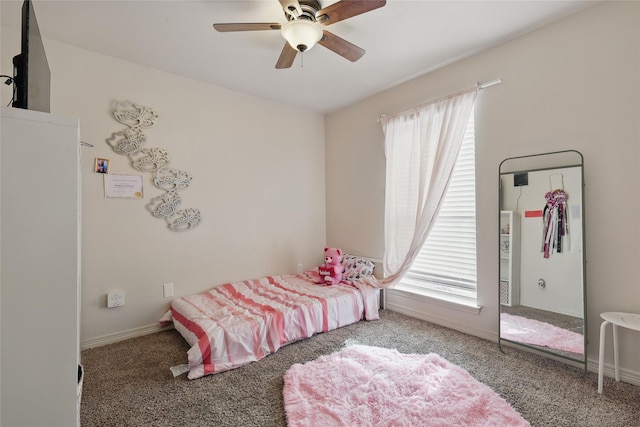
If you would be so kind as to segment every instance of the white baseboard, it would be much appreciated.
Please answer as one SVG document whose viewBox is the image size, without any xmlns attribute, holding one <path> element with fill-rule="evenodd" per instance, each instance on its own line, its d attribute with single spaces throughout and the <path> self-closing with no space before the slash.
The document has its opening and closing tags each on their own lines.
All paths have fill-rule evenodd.
<svg viewBox="0 0 640 427">
<path fill-rule="evenodd" d="M 123 331 L 104 335 L 88 339 L 81 342 L 81 350 L 84 350 L 118 342 L 125 340 L 163 331 L 173 329 L 173 325 L 163 327 L 158 323 L 150 325 L 144 326 Z"/>
<path fill-rule="evenodd" d="M 446 319 L 431 315 L 420 310 L 417 310 L 396 304 L 391 304 L 387 301 L 385 308 L 405 315 L 423 320 L 461 332 L 494 342 L 498 345 L 498 337 L 497 333 L 488 333 L 487 331 L 475 329 L 463 324 L 454 323 Z M 620 381 L 640 386 L 640 373 L 635 371 L 625 369 L 620 367 Z M 587 363 L 587 371 L 598 373 L 598 360 L 588 358 Z M 614 366 L 610 364 L 605 363 L 603 372 L 605 377 L 614 377 Z M 527 352 L 530 349 L 523 347 L 517 347 Z M 556 360 L 563 360 L 559 358 Z"/>
<path fill-rule="evenodd" d="M 385 308 L 405 315 L 423 320 L 442 326 L 491 341 L 497 342 L 498 337 L 496 333 L 490 333 L 486 331 L 469 327 L 468 325 L 463 325 L 452 322 L 446 319 L 431 315 L 423 311 L 414 309 L 393 303 L 391 303 L 387 299 Z"/>
<path fill-rule="evenodd" d="M 629 383 L 640 387 L 640 373 L 630 370 L 622 368 L 619 369 L 620 379 L 621 382 Z M 605 363 L 603 370 L 604 376 L 607 377 L 614 378 L 615 374 L 614 365 Z M 588 359 L 588 370 L 597 373 L 598 371 L 598 360 Z"/>
</svg>

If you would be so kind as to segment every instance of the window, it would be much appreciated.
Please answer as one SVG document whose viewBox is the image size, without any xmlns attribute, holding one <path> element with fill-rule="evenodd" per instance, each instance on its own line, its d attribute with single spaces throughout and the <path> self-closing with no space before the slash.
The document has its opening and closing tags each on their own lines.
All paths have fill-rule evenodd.
<svg viewBox="0 0 640 427">
<path fill-rule="evenodd" d="M 475 177 L 475 149 L 474 116 L 472 111 L 444 200 L 436 221 L 426 241 L 411 267 L 398 286 L 399 289 L 418 292 L 426 290 L 437 293 L 453 294 L 462 298 L 476 299 L 476 228 Z"/>
</svg>

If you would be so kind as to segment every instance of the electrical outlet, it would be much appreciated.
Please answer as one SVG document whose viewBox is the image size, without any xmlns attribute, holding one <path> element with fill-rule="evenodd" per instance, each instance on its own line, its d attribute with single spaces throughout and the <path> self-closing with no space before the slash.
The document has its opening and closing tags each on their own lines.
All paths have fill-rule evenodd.
<svg viewBox="0 0 640 427">
<path fill-rule="evenodd" d="M 110 308 L 119 307 L 124 305 L 125 301 L 125 296 L 124 291 L 110 291 L 107 295 L 107 307 Z"/>
<path fill-rule="evenodd" d="M 174 297 L 174 284 L 172 283 L 165 283 L 163 286 L 163 294 L 164 298 Z"/>
<path fill-rule="evenodd" d="M 303 268 L 302 263 L 298 263 L 297 266 L 297 273 L 301 273 L 303 272 Z"/>
</svg>

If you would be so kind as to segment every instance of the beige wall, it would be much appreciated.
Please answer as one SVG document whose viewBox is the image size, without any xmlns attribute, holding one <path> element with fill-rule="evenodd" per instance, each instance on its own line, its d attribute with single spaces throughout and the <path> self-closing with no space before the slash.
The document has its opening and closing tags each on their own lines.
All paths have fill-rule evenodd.
<svg viewBox="0 0 640 427">
<path fill-rule="evenodd" d="M 309 269 L 322 261 L 325 238 L 324 163 L 324 117 L 318 114 L 303 111 L 55 42 L 44 41 L 52 75 L 51 113 L 80 119 L 81 140 L 94 144 L 94 148 L 82 147 L 82 172 L 83 190 L 82 307 L 81 340 L 83 344 L 108 339 L 109 335 L 154 327 L 171 300 L 163 298 L 163 283 L 174 282 L 176 296 L 191 294 L 227 281 L 295 271 L 298 262 Z M 104 199 L 102 175 L 93 173 L 94 157 L 110 157 L 112 173 L 137 174 L 124 157 L 114 153 L 104 140 L 124 127 L 111 114 L 112 102 L 128 100 L 156 109 L 160 116 L 157 124 L 145 131 L 148 146 L 165 148 L 171 155 L 171 166 L 189 172 L 193 177 L 192 185 L 182 193 L 182 206 L 201 209 L 203 221 L 196 229 L 181 233 L 170 231 L 162 220 L 155 218 L 144 208 L 149 199 L 163 193 L 152 185 L 151 174 L 144 174 L 145 200 Z M 2 64 L 10 64 L 11 57 L 19 51 L 17 34 L 2 29 Z M 125 307 L 106 309 L 106 293 L 112 289 L 122 289 L 126 295 Z M 42 174 L 42 191 L 56 191 L 56 182 L 47 182 L 47 174 L 35 169 L 24 173 Z M 3 84 L 2 103 L 7 104 L 10 94 Z"/>
<path fill-rule="evenodd" d="M 476 82 L 503 78 L 503 83 L 483 91 L 476 102 L 478 241 L 478 303 L 484 307 L 478 315 L 429 302 L 390 296 L 391 303 L 404 303 L 408 313 L 495 340 L 498 326 L 497 303 L 498 266 L 497 257 L 498 165 L 503 158 L 566 149 L 578 149 L 585 156 L 587 276 L 589 357 L 591 369 L 597 361 L 599 313 L 606 311 L 640 311 L 640 233 L 639 198 L 640 170 L 638 166 L 640 135 L 640 2 L 606 2 L 512 41 L 413 80 L 326 117 L 327 213 L 327 243 L 352 252 L 382 258 L 384 251 L 383 221 L 385 165 L 382 130 L 376 119 L 383 113 L 391 114 L 471 86 Z M 621 363 L 623 376 L 640 383 L 640 341 L 629 331 L 621 331 Z M 610 350 L 605 362 L 613 362 Z"/>
</svg>

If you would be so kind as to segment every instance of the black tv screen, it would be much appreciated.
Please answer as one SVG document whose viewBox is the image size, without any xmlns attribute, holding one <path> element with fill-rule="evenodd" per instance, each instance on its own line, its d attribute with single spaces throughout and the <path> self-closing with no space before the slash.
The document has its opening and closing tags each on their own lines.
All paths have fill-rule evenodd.
<svg viewBox="0 0 640 427">
<path fill-rule="evenodd" d="M 21 46 L 21 52 L 13 58 L 14 72 L 15 95 L 12 103 L 13 107 L 40 111 L 45 112 L 50 112 L 50 71 L 38 25 L 31 1 L 25 0 L 22 7 Z"/>
</svg>

